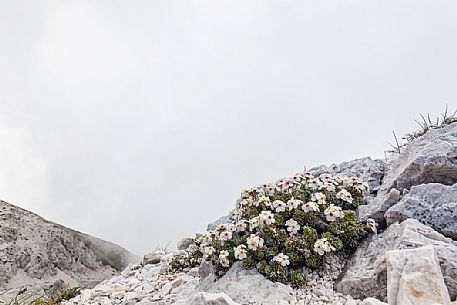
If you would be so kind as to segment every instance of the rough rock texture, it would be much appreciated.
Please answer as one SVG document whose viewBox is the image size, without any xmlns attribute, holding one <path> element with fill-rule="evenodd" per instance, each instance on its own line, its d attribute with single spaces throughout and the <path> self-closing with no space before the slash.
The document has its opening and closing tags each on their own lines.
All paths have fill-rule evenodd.
<svg viewBox="0 0 457 305">
<path fill-rule="evenodd" d="M 399 190 L 408 189 L 415 185 L 433 182 L 449 185 L 457 184 L 457 123 L 453 123 L 443 128 L 439 129 L 430 130 L 423 135 L 407 145 L 396 158 L 392 159 L 388 166 L 388 170 L 383 182 L 386 189 L 395 188 Z"/>
<path fill-rule="evenodd" d="M 293 290 L 288 286 L 278 283 L 274 283 L 268 280 L 254 269 L 248 270 L 243 267 L 241 262 L 236 262 L 223 277 L 214 282 L 208 281 L 204 282 L 200 288 L 202 291 L 214 293 L 220 292 L 224 292 L 237 303 L 245 304 L 254 299 L 258 303 L 266 305 L 276 305 L 278 300 L 283 300 L 288 301 L 293 299 Z"/>
<path fill-rule="evenodd" d="M 385 168 L 385 162 L 382 160 L 372 160 L 369 156 L 364 158 L 356 159 L 348 162 L 344 162 L 339 164 L 333 164 L 329 166 L 322 165 L 318 167 L 313 168 L 310 170 L 313 174 L 318 175 L 325 173 L 336 175 L 341 175 L 352 176 L 357 177 L 368 183 L 372 192 L 376 192 L 380 187 L 384 176 Z"/>
<path fill-rule="evenodd" d="M 393 187 L 389 192 L 379 192 L 377 196 L 369 198 L 366 205 L 362 205 L 358 207 L 358 217 L 360 221 L 365 222 L 368 218 L 372 218 L 379 224 L 383 227 L 387 225 L 384 216 L 385 212 L 391 207 L 397 203 L 400 199 L 400 192 Z"/>
<path fill-rule="evenodd" d="M 215 230 L 220 224 L 227 223 L 230 221 L 230 216 L 228 213 L 228 215 L 220 217 L 220 218 L 213 222 L 207 225 L 207 229 L 205 230 L 210 231 Z"/>
<path fill-rule="evenodd" d="M 222 304 L 263 305 L 268 304 L 285 305 L 356 305 L 360 302 L 348 295 L 344 295 L 333 290 L 333 284 L 343 267 L 342 260 L 335 256 L 330 256 L 326 265 L 319 272 L 306 270 L 308 277 L 308 285 L 302 289 L 294 289 L 278 283 L 272 283 L 253 270 L 245 270 L 239 263 L 227 274 L 215 282 L 216 276 L 212 274 L 204 279 L 199 278 L 196 268 L 186 269 L 181 272 L 171 272 L 170 267 L 171 258 L 182 255 L 182 250 L 173 253 L 165 254 L 159 264 L 150 265 L 129 265 L 121 274 L 103 282 L 91 289 L 86 289 L 78 296 L 61 305 L 131 305 L 135 304 L 146 305 L 168 305 L 211 304 L 216 300 Z M 236 302 L 236 298 L 244 301 Z"/>
<path fill-rule="evenodd" d="M 8 290 L 11 294 L 23 287 L 38 291 L 48 290 L 53 286 L 55 290 L 59 286 L 65 286 L 65 283 L 71 286 L 92 287 L 103 280 L 116 274 L 135 258 L 131 253 L 119 246 L 93 237 L 45 220 L 37 215 L 0 200 L 0 290 Z"/>
<path fill-rule="evenodd" d="M 335 287 L 339 291 L 357 298 L 375 297 L 381 300 L 385 300 L 387 293 L 387 269 L 385 257 L 386 252 L 392 250 L 415 248 L 421 247 L 425 245 L 433 245 L 439 260 L 444 279 L 452 299 L 457 296 L 457 243 L 450 239 L 445 237 L 427 226 L 414 219 L 408 219 L 399 224 L 393 224 L 383 233 L 369 238 L 363 242 L 354 254 L 348 263 L 345 271 L 337 282 Z"/>
<path fill-rule="evenodd" d="M 457 183 L 452 186 L 447 186 L 436 183 L 430 183 L 412 187 L 409 193 L 402 198 L 398 203 L 388 209 L 385 215 L 388 225 L 396 222 L 400 222 L 408 218 L 413 218 L 418 220 L 422 223 L 430 226 L 444 235 L 457 240 Z"/>
<path fill-rule="evenodd" d="M 435 303 L 445 305 L 451 304 L 448 292 L 444 282 L 439 263 L 432 245 L 428 245 L 416 249 L 396 250 L 387 252 L 386 255 L 388 284 L 387 291 L 387 297 L 389 305 L 427 305 Z"/>
<path fill-rule="evenodd" d="M 200 292 L 192 296 L 187 300 L 174 303 L 174 305 L 230 305 L 238 305 L 240 304 L 236 303 L 229 297 L 224 293 L 223 292 L 214 294 L 210 293 Z"/>
</svg>

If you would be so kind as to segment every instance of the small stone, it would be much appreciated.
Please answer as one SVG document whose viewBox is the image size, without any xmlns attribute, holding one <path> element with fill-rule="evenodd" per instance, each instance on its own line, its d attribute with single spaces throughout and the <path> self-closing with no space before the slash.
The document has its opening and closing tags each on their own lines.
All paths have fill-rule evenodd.
<svg viewBox="0 0 457 305">
<path fill-rule="evenodd" d="M 177 243 L 177 249 L 180 250 L 186 250 L 190 245 L 194 243 L 194 239 L 192 238 L 187 237 L 185 238 L 184 238 Z"/>
<path fill-rule="evenodd" d="M 161 262 L 163 255 L 163 253 L 155 252 L 154 253 L 146 254 L 143 259 L 143 264 L 157 264 Z"/>
</svg>

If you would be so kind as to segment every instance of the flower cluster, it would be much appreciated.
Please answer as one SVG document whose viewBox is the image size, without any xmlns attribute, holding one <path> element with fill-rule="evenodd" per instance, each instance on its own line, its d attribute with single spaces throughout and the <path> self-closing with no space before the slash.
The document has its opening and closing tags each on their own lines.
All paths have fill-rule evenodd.
<svg viewBox="0 0 457 305">
<path fill-rule="evenodd" d="M 339 251 L 352 251 L 369 230 L 376 231 L 377 224 L 371 219 L 365 224 L 358 222 L 355 210 L 362 202 L 363 194 L 368 188 L 367 184 L 354 177 L 343 177 L 324 174 L 316 177 L 307 171 L 273 183 L 265 184 L 243 191 L 232 214 L 230 223 L 221 224 L 213 231 L 208 232 L 196 240 L 201 257 L 212 262 L 213 266 L 217 272 L 223 272 L 236 261 L 242 261 L 246 267 L 253 267 L 273 281 L 288 282 L 297 286 L 304 284 L 306 277 L 303 273 L 303 267 L 314 269 L 321 268 L 326 256 Z"/>
</svg>

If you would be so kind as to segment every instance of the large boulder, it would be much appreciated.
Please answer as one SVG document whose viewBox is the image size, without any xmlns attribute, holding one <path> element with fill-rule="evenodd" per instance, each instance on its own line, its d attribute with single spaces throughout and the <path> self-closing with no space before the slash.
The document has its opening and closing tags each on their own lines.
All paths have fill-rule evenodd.
<svg viewBox="0 0 457 305">
<path fill-rule="evenodd" d="M 420 137 L 414 140 L 401 150 L 401 153 L 388 164 L 388 170 L 383 181 L 383 188 L 389 189 L 394 188 L 399 190 L 408 189 L 416 185 L 434 182 L 449 185 L 457 184 L 457 123 L 453 123 L 443 128 L 430 130 Z"/>
<path fill-rule="evenodd" d="M 357 177 L 364 181 L 368 183 L 372 192 L 376 192 L 380 188 L 384 174 L 385 168 L 385 162 L 382 160 L 372 160 L 369 156 L 364 158 L 356 159 L 348 162 L 344 162 L 339 164 L 333 164 L 329 166 L 322 165 L 311 169 L 310 172 L 314 174 L 314 175 L 318 175 L 326 173 L 334 175 L 347 176 L 352 176 Z"/>
<path fill-rule="evenodd" d="M 388 304 L 393 305 L 422 305 L 437 304 L 448 305 L 451 301 L 446 287 L 443 278 L 438 259 L 432 245 L 428 245 L 423 247 L 415 249 L 397 250 L 386 252 L 387 272 L 388 281 L 387 294 Z"/>
<path fill-rule="evenodd" d="M 381 300 L 386 300 L 387 292 L 387 276 L 386 253 L 387 251 L 422 247 L 426 245 L 433 245 L 439 260 L 444 279 L 450 294 L 453 299 L 457 296 L 457 243 L 451 239 L 445 237 L 431 228 L 413 219 L 408 219 L 399 224 L 397 223 L 391 225 L 381 234 L 372 236 L 366 239 L 359 247 L 348 262 L 345 270 L 337 281 L 335 288 L 342 293 L 361 299 L 368 297 L 375 297 Z"/>
<path fill-rule="evenodd" d="M 422 223 L 430 226 L 444 235 L 457 240 L 457 183 L 452 186 L 447 186 L 437 183 L 430 183 L 412 187 L 409 193 L 402 198 L 398 203 L 388 209 L 385 215 L 386 220 L 389 225 L 396 222 L 400 222 L 408 218 L 413 218 L 418 220 Z"/>
<path fill-rule="evenodd" d="M 280 283 L 274 283 L 265 278 L 265 277 L 253 269 L 248 269 L 244 268 L 241 262 L 237 262 L 229 269 L 225 275 L 215 281 L 214 282 L 212 277 L 207 277 L 202 283 L 198 290 L 211 293 L 215 293 L 224 292 L 234 301 L 241 304 L 247 304 L 250 302 L 254 301 L 258 304 L 269 305 L 277 305 L 279 300 L 288 301 L 293 301 L 293 289 L 290 287 Z"/>
</svg>

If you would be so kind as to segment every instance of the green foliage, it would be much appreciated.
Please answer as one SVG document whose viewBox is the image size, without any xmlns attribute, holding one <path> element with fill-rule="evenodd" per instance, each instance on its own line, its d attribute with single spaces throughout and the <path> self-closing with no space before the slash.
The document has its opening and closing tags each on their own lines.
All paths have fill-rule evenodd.
<svg viewBox="0 0 457 305">
<path fill-rule="evenodd" d="M 358 222 L 355 211 L 363 201 L 363 194 L 367 189 L 367 184 L 353 177 L 333 177 L 329 175 L 314 177 L 309 173 L 301 173 L 289 178 L 281 179 L 280 181 L 243 191 L 235 209 L 230 223 L 219 225 L 216 230 L 208 232 L 196 241 L 197 251 L 190 256 L 201 255 L 196 259 L 192 259 L 195 264 L 203 259 L 211 262 L 216 274 L 224 273 L 235 261 L 242 261 L 247 268 L 255 268 L 270 280 L 289 284 L 300 287 L 306 284 L 306 275 L 303 268 L 319 269 L 323 266 L 325 256 L 332 255 L 341 251 L 352 251 L 366 234 L 369 229 L 375 228 L 375 223 L 371 223 L 372 228 Z M 176 258 L 171 263 L 173 269 L 178 270 L 190 265 L 188 260 Z"/>
</svg>

